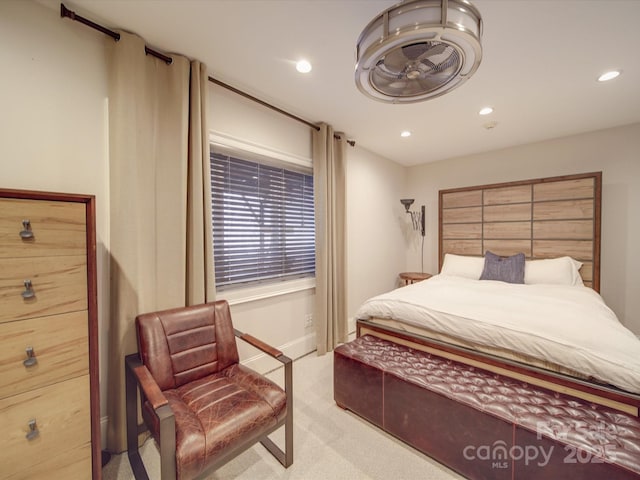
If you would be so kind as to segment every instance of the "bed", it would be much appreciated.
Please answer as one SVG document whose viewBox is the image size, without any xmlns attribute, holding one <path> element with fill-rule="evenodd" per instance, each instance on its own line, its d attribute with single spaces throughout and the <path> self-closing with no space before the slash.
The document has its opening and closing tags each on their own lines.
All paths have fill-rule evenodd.
<svg viewBox="0 0 640 480">
<path fill-rule="evenodd" d="M 370 298 L 356 311 L 357 339 L 334 350 L 334 399 L 339 406 L 351 411 L 467 477 L 476 479 L 553 478 L 640 478 L 640 340 L 622 325 L 600 295 L 600 246 L 601 172 L 443 190 L 439 191 L 439 273 L 424 281 Z M 528 456 L 549 452 L 543 463 Z"/>
<path fill-rule="evenodd" d="M 357 312 L 357 336 L 372 335 L 524 381 L 554 391 L 570 395 L 638 416 L 640 405 L 640 340 L 622 325 L 600 297 L 600 244 L 601 172 L 443 190 L 439 191 L 439 248 L 440 274 L 429 279 L 367 300 Z M 493 280 L 480 280 L 487 251 L 504 259 L 523 256 L 525 260 L 525 284 L 511 284 Z M 434 300 L 429 303 L 422 302 L 422 298 Z M 481 319 L 474 318 L 476 309 Z"/>
</svg>

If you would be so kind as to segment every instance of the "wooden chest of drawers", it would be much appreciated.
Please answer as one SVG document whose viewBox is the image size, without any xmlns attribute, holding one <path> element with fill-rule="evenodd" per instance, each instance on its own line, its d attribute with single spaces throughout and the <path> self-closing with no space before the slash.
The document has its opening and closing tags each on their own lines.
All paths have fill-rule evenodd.
<svg viewBox="0 0 640 480">
<path fill-rule="evenodd" d="M 0 423 L 2 430 L 0 437 L 0 479 L 37 479 L 42 478 L 101 479 L 100 443 L 95 234 L 95 203 L 93 196 L 9 190 L 0 189 Z"/>
</svg>

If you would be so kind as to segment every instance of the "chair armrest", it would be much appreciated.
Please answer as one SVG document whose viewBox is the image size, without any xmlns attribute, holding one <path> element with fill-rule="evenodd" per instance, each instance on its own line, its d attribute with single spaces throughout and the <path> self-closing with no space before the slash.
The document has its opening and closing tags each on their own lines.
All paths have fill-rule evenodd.
<svg viewBox="0 0 640 480">
<path fill-rule="evenodd" d="M 151 404 L 154 410 L 157 410 L 164 405 L 168 405 L 168 401 L 162 392 L 148 369 L 141 361 L 138 354 L 132 354 L 125 357 L 126 372 L 130 374 L 132 378 L 141 389 L 145 399 Z"/>
<path fill-rule="evenodd" d="M 168 404 L 168 401 L 160 389 L 155 380 L 145 365 L 140 365 L 133 368 L 133 372 L 147 400 L 156 411 L 162 406 Z"/>
<path fill-rule="evenodd" d="M 290 361 L 292 360 L 287 357 L 279 350 L 256 338 L 249 334 L 243 333 L 238 330 L 234 328 L 234 332 L 235 336 L 246 342 L 270 356 L 284 363 L 292 362 Z"/>
</svg>

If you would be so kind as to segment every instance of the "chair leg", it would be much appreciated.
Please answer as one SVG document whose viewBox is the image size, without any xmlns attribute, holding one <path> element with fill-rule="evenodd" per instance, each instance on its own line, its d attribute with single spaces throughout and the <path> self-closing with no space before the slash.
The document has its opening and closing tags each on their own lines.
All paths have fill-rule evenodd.
<svg viewBox="0 0 640 480">
<path fill-rule="evenodd" d="M 287 410 L 284 427 L 285 429 L 285 448 L 284 452 L 268 437 L 263 437 L 259 442 L 287 469 L 293 462 L 293 389 L 292 366 L 292 361 L 288 358 L 280 355 L 279 360 L 283 362 L 284 366 L 284 374 Z"/>
<path fill-rule="evenodd" d="M 293 371 L 293 364 L 290 358 L 288 362 L 284 364 L 285 386 L 287 398 L 287 414 L 285 422 L 285 461 L 283 464 L 287 469 L 293 462 Z"/>
<path fill-rule="evenodd" d="M 132 354 L 125 357 L 125 393 L 126 413 L 127 449 L 130 465 L 136 480 L 150 480 L 147 473 L 138 448 L 138 413 L 137 409 L 138 397 L 138 388 L 136 378 L 133 372 L 133 368 L 141 363 L 137 354 Z"/>
<path fill-rule="evenodd" d="M 155 410 L 160 420 L 160 451 L 161 473 L 161 480 L 175 480 L 177 475 L 176 470 L 176 451 L 175 418 L 169 405 L 165 405 Z"/>
</svg>

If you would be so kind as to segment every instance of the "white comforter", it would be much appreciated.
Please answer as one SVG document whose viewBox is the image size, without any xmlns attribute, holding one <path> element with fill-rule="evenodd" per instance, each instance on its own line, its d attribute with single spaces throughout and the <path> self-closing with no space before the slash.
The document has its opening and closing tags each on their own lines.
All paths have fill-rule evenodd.
<svg viewBox="0 0 640 480">
<path fill-rule="evenodd" d="M 536 358 L 548 360 L 605 381 L 622 389 L 640 394 L 640 340 L 620 322 L 598 293 L 587 287 L 552 285 L 517 285 L 494 281 L 481 281 L 443 275 L 437 275 L 428 280 L 388 292 L 365 301 L 356 314 L 356 318 L 366 319 L 371 317 L 392 318 L 488 346 L 496 346 L 527 354 Z"/>
</svg>

